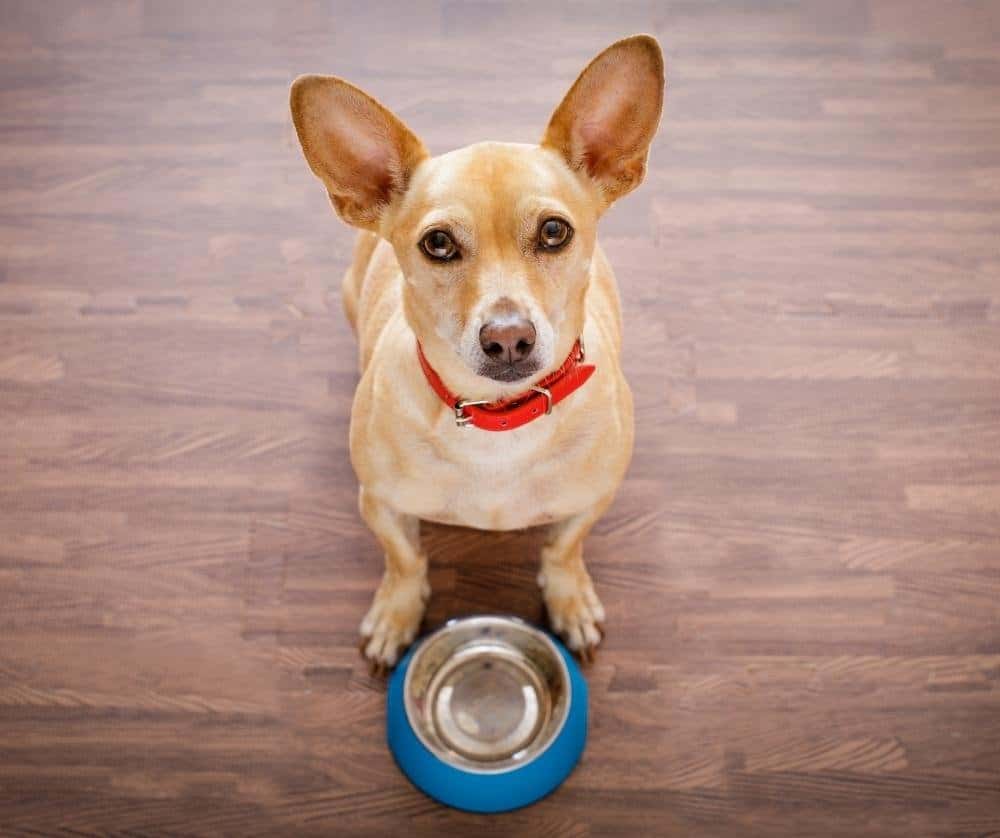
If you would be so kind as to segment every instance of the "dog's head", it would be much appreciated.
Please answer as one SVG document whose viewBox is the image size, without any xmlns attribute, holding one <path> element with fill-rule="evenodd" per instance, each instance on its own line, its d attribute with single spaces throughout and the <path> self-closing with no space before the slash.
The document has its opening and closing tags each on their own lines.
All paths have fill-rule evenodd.
<svg viewBox="0 0 1000 838">
<path fill-rule="evenodd" d="M 584 302 L 599 217 L 610 204 L 636 187 L 644 176 L 648 149 L 660 119 L 664 86 L 662 54 L 654 38 L 640 34 L 613 44 L 587 65 L 552 116 L 540 144 L 479 143 L 434 158 L 399 119 L 367 94 L 339 78 L 303 75 L 292 85 L 290 110 L 310 169 L 323 181 L 336 211 L 347 223 L 377 232 L 391 243 L 405 278 L 403 297 L 406 315 L 429 360 L 449 382 L 466 394 L 489 392 L 495 399 L 521 391 L 562 362 L 580 334 L 584 317 Z"/>
</svg>

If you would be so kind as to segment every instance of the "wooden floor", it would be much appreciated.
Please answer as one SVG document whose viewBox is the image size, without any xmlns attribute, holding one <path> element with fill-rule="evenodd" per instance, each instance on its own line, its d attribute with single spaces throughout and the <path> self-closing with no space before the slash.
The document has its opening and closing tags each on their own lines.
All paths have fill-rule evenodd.
<svg viewBox="0 0 1000 838">
<path fill-rule="evenodd" d="M 205 2 L 25 3 L 0 4 L 0 834 L 606 835 L 983 835 L 1000 833 L 1000 4 L 896 1 L 528 4 L 226 3 Z M 437 152 L 484 138 L 532 141 L 577 71 L 597 49 L 634 30 L 656 33 L 668 56 L 668 104 L 646 184 L 604 220 L 602 238 L 621 281 L 627 326 L 624 360 L 637 400 L 637 454 L 618 500 L 588 542 L 589 564 L 609 614 L 607 641 L 588 675 L 592 693 L 590 743 L 580 768 L 554 796 L 523 812 L 490 818 L 447 811 L 413 791 L 384 747 L 384 682 L 370 678 L 356 648 L 356 629 L 380 574 L 381 557 L 358 515 L 345 441 L 357 359 L 337 288 L 352 242 L 303 162 L 287 114 L 287 84 L 302 71 L 338 73 L 366 87 L 399 112 Z M 453 614 L 500 610 L 541 618 L 534 578 L 538 533 L 499 536 L 433 527 L 431 628 Z"/>
</svg>

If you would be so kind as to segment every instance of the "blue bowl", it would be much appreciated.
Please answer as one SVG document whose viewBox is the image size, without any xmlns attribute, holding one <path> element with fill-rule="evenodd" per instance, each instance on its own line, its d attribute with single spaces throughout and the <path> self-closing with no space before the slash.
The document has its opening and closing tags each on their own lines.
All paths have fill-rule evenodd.
<svg viewBox="0 0 1000 838">
<path fill-rule="evenodd" d="M 484 813 L 508 811 L 529 805 L 553 791 L 569 776 L 584 751 L 587 729 L 587 686 L 575 660 L 557 639 L 516 618 L 485 616 L 453 620 L 409 650 L 395 669 L 389 683 L 387 702 L 387 740 L 398 766 L 417 788 L 441 803 L 462 810 Z"/>
</svg>

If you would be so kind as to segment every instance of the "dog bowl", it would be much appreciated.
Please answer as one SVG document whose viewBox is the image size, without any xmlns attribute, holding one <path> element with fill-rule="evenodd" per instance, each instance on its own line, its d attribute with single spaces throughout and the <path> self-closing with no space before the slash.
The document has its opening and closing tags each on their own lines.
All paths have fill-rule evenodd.
<svg viewBox="0 0 1000 838">
<path fill-rule="evenodd" d="M 390 679 L 387 703 L 387 734 L 389 747 L 404 774 L 423 792 L 448 806 L 473 812 L 501 812 L 525 806 L 547 795 L 566 779 L 581 756 L 587 738 L 587 688 L 575 660 L 556 639 L 515 617 L 479 616 L 453 620 L 424 640 L 403 657 Z"/>
</svg>

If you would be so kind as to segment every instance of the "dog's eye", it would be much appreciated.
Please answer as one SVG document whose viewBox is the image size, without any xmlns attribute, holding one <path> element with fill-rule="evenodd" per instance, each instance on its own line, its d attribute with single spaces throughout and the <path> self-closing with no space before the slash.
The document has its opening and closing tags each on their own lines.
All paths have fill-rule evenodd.
<svg viewBox="0 0 1000 838">
<path fill-rule="evenodd" d="M 558 218 L 550 218 L 542 223 L 539 232 L 539 244 L 542 249 L 550 251 L 559 250 L 568 242 L 572 234 L 572 228 L 564 221 Z"/>
<path fill-rule="evenodd" d="M 454 240 L 445 232 L 441 230 L 433 230 L 426 233 L 420 243 L 423 251 L 431 258 L 440 261 L 448 261 L 457 257 L 459 252 Z"/>
</svg>

